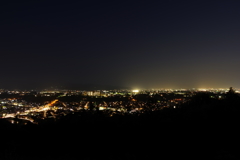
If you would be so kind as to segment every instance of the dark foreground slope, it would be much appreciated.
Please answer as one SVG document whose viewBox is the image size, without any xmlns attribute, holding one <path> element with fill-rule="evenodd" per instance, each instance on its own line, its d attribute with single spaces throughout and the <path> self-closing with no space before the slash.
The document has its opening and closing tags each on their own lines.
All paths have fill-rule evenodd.
<svg viewBox="0 0 240 160">
<path fill-rule="evenodd" d="M 0 159 L 22 159 L 26 160 L 71 159 L 103 159 L 116 160 L 122 159 L 126 160 L 149 159 L 227 159 L 240 159 L 239 148 L 239 142 L 240 102 L 238 98 L 236 99 L 230 99 L 215 101 L 195 101 L 179 109 L 167 109 L 154 112 L 148 112 L 140 116 L 134 115 L 125 115 L 123 116 L 117 115 L 109 117 L 101 112 L 81 112 L 66 116 L 60 120 L 37 125 L 15 126 L 9 124 L 3 120 L 1 122 L 1 152 Z"/>
</svg>

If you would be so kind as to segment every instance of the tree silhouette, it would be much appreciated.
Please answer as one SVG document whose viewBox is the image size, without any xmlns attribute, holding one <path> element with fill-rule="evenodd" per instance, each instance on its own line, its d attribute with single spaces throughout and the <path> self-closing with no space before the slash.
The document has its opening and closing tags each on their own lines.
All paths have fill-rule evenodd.
<svg viewBox="0 0 240 160">
<path fill-rule="evenodd" d="M 232 102 L 230 103 L 235 103 L 239 100 L 239 96 L 232 87 L 230 87 L 228 92 L 226 94 L 226 100 L 230 102 L 228 103 Z"/>
</svg>

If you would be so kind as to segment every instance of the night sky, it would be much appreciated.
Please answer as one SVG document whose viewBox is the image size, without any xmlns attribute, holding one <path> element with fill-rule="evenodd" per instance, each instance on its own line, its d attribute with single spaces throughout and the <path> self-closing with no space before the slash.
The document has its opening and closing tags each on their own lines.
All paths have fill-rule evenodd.
<svg viewBox="0 0 240 160">
<path fill-rule="evenodd" d="M 136 88 L 146 89 L 155 88 L 179 88 L 218 87 L 227 88 L 231 86 L 236 88 L 240 87 L 240 62 L 240 44 L 240 1 L 236 0 L 185 0 L 125 1 L 121 0 L 101 1 L 88 0 L 82 1 L 60 0 L 56 1 L 46 0 L 37 1 L 29 0 L 19 1 L 9 0 L 0 4 L 0 50 L 1 60 L 0 65 L 1 69 L 0 88 L 23 89 L 34 89 L 43 87 L 58 86 L 80 89 L 95 87 L 95 89 Z"/>
</svg>

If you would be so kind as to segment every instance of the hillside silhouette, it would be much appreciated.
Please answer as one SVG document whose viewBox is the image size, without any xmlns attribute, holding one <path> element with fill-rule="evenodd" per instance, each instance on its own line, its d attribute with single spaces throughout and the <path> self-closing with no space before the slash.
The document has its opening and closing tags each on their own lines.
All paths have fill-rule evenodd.
<svg viewBox="0 0 240 160">
<path fill-rule="evenodd" d="M 30 159 L 40 160 L 57 159 L 82 159 L 86 160 L 99 159 L 109 159 L 113 160 L 122 159 L 126 160 L 151 159 L 240 159 L 239 150 L 239 137 L 240 133 L 238 127 L 240 120 L 239 114 L 240 112 L 240 96 L 230 89 L 225 99 L 212 99 L 209 93 L 199 93 L 195 95 L 189 103 L 184 104 L 180 107 L 175 109 L 167 108 L 153 112 L 147 111 L 141 114 L 113 114 L 110 118 L 106 112 L 97 110 L 81 110 L 73 114 L 69 114 L 55 121 L 52 119 L 46 119 L 42 121 L 37 125 L 30 123 L 26 125 L 14 125 L 4 119 L 0 119 L 1 132 L 2 138 L 0 159 Z"/>
</svg>

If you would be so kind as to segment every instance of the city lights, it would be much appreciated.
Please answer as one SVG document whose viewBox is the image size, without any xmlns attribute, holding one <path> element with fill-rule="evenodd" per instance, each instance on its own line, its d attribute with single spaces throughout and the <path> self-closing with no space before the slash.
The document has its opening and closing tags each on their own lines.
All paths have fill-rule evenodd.
<svg viewBox="0 0 240 160">
<path fill-rule="evenodd" d="M 140 91 L 138 90 L 132 90 L 132 92 L 137 93 Z"/>
</svg>

